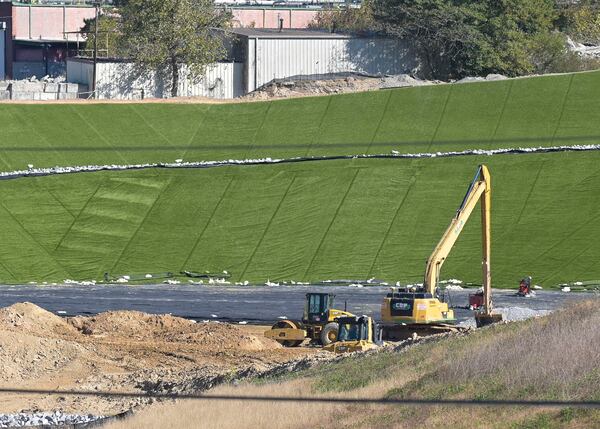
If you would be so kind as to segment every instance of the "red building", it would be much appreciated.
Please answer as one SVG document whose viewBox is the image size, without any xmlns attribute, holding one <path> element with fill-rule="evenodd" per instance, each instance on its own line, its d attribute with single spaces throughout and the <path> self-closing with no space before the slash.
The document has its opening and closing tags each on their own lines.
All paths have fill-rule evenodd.
<svg viewBox="0 0 600 429">
<path fill-rule="evenodd" d="M 227 9 L 232 12 L 233 18 L 232 23 L 234 27 L 247 27 L 256 28 L 275 29 L 279 28 L 281 22 L 283 29 L 306 29 L 316 16 L 322 9 L 318 8 L 313 8 L 252 6 L 234 6 Z"/>
<path fill-rule="evenodd" d="M 86 0 L 81 0 L 77 5 L 57 4 L 52 4 L 53 0 L 42 0 L 42 3 L 30 4 L 0 1 L 0 54 L 4 59 L 0 58 L 0 79 L 21 79 L 30 77 L 57 76 L 65 74 L 67 56 L 76 54 L 77 40 L 82 41 L 82 34 L 76 34 L 84 25 L 84 20 L 95 17 L 95 8 L 90 4 L 85 5 Z M 315 8 L 256 6 L 225 7 L 232 12 L 234 27 L 246 27 L 274 29 L 281 25 L 286 29 L 305 29 L 321 9 Z M 5 32 L 1 30 L 4 22 Z M 64 4 L 72 0 L 64 0 Z"/>
<path fill-rule="evenodd" d="M 42 77 L 46 75 L 55 76 L 64 74 L 66 66 L 67 48 L 75 48 L 75 41 L 78 36 L 72 33 L 81 30 L 84 24 L 84 19 L 93 18 L 95 14 L 94 6 L 88 5 L 75 5 L 29 4 L 6 2 L 0 2 L 0 23 L 5 22 L 4 40 L 0 40 L 0 53 L 4 52 L 4 61 L 0 61 L 0 67 L 4 62 L 4 74 L 6 79 L 20 79 L 32 76 Z M 0 30 L 0 36 L 4 35 Z"/>
</svg>

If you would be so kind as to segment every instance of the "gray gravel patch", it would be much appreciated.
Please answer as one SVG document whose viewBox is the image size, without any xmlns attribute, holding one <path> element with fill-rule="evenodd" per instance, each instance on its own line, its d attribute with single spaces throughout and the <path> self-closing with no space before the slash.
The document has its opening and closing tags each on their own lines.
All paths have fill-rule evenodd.
<svg viewBox="0 0 600 429">
<path fill-rule="evenodd" d="M 0 414 L 0 428 L 32 427 L 41 426 L 51 426 L 80 425 L 93 422 L 105 418 L 104 416 L 96 416 L 89 414 L 85 415 L 75 414 L 66 414 L 59 411 L 53 412 L 26 413 L 6 414 Z"/>
</svg>

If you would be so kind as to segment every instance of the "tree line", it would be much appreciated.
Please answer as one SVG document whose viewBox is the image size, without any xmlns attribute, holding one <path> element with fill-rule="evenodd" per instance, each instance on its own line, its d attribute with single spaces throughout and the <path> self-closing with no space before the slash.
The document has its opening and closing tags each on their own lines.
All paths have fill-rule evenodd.
<svg viewBox="0 0 600 429">
<path fill-rule="evenodd" d="M 600 0 L 366 0 L 360 9 L 322 11 L 311 27 L 337 31 L 345 31 L 363 34 L 385 35 L 403 39 L 411 43 L 421 65 L 415 72 L 421 77 L 444 80 L 498 73 L 510 76 L 577 71 L 600 67 L 598 60 L 583 58 L 567 49 L 567 36 L 584 43 L 600 44 Z"/>
<path fill-rule="evenodd" d="M 567 35 L 583 43 L 600 44 L 600 0 L 363 0 L 361 7 L 324 10 L 318 14 L 311 27 L 331 31 L 385 36 L 403 39 L 411 44 L 421 66 L 413 72 L 419 77 L 444 80 L 498 73 L 509 76 L 576 71 L 600 67 L 598 60 L 585 59 L 566 49 Z M 120 0 L 113 11 L 105 10 L 97 23 L 92 19 L 87 21 L 83 30 L 87 36 L 86 51 L 97 48 L 110 56 L 125 57 L 146 69 L 167 70 L 171 81 L 171 95 L 176 97 L 179 77 L 177 65 L 186 64 L 190 76 L 201 77 L 208 65 L 223 58 L 225 54 L 222 39 L 215 36 L 214 29 L 230 27 L 231 14 L 215 7 L 212 0 Z M 96 25 L 99 33 L 98 41 L 94 37 Z"/>
</svg>

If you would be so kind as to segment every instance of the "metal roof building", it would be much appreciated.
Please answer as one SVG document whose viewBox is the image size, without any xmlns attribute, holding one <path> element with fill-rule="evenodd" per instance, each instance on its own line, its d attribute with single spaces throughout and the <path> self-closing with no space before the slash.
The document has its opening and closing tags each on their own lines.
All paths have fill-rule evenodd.
<svg viewBox="0 0 600 429">
<path fill-rule="evenodd" d="M 230 30 L 235 37 L 231 53 L 233 60 L 244 64 L 244 88 L 247 93 L 273 80 L 305 75 L 321 75 L 333 73 L 356 72 L 377 75 L 409 73 L 418 65 L 407 44 L 399 40 L 376 37 L 361 37 L 321 31 L 282 29 L 283 30 L 269 29 L 239 28 Z"/>
<path fill-rule="evenodd" d="M 350 73 L 362 73 L 372 75 L 383 75 L 409 73 L 417 66 L 415 57 L 405 43 L 399 40 L 374 37 L 362 37 L 319 31 L 239 28 L 230 30 L 218 30 L 214 37 L 223 37 L 228 53 L 226 59 L 207 68 L 207 74 L 199 81 L 189 80 L 185 65 L 180 65 L 179 94 L 185 96 L 204 96 L 216 98 L 235 98 L 250 92 L 276 79 L 286 79 L 319 78 L 329 74 Z M 128 60 L 103 59 L 97 63 L 96 83 L 92 83 L 93 63 L 88 59 L 69 58 L 67 62 L 67 81 L 87 85 L 98 90 L 98 98 L 132 98 L 168 96 L 169 81 L 150 71 L 137 76 L 135 67 Z"/>
</svg>

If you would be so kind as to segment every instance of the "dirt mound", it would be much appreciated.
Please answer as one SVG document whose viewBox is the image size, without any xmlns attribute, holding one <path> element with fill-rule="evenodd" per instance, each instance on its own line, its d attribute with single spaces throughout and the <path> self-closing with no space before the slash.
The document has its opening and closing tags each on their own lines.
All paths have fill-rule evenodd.
<svg viewBox="0 0 600 429">
<path fill-rule="evenodd" d="M 156 315 L 144 313 L 136 311 L 113 311 L 98 314 L 92 317 L 84 317 L 80 316 L 69 318 L 68 322 L 74 327 L 87 335 L 97 335 L 110 336 L 134 339 L 158 339 L 163 338 L 165 334 L 176 332 L 183 333 L 194 329 L 195 323 L 185 319 L 168 315 Z"/>
<path fill-rule="evenodd" d="M 414 86 L 428 85 L 441 83 L 441 81 L 430 81 L 418 79 L 406 74 L 379 77 L 366 75 L 343 73 L 339 74 L 304 76 L 298 76 L 285 79 L 277 79 L 270 82 L 242 97 L 242 99 L 261 100 L 276 98 L 286 98 L 291 97 L 345 93 Z"/>
<path fill-rule="evenodd" d="M 17 384 L 23 381 L 37 379 L 41 376 L 50 376 L 61 371 L 68 365 L 75 360 L 86 354 L 86 350 L 79 344 L 59 338 L 44 338 L 40 335 L 29 335 L 23 332 L 5 331 L 0 331 L 0 383 L 5 384 L 6 380 Z"/>
<path fill-rule="evenodd" d="M 0 309 L 0 330 L 16 330 L 26 332 L 33 335 L 40 335 L 45 336 L 53 334 L 65 335 L 66 334 L 71 334 L 75 332 L 71 326 L 62 318 L 34 304 L 27 302 L 19 303 Z"/>
<path fill-rule="evenodd" d="M 251 351 L 270 350 L 282 347 L 278 342 L 259 336 L 249 334 L 240 328 L 230 324 L 226 324 L 209 322 L 197 324 L 195 328 L 192 332 L 173 335 L 167 340 L 179 342 L 192 343 L 216 350 L 223 349 L 237 349 Z"/>
<path fill-rule="evenodd" d="M 281 347 L 277 342 L 249 334 L 242 329 L 234 325 L 214 322 L 200 323 L 170 315 L 156 315 L 133 311 L 116 311 L 102 313 L 92 317 L 84 317 L 80 316 L 69 319 L 69 323 L 84 334 L 89 335 L 136 340 L 173 342 L 198 345 L 203 348 L 214 350 L 235 349 L 254 351 L 275 349 Z"/>
</svg>

